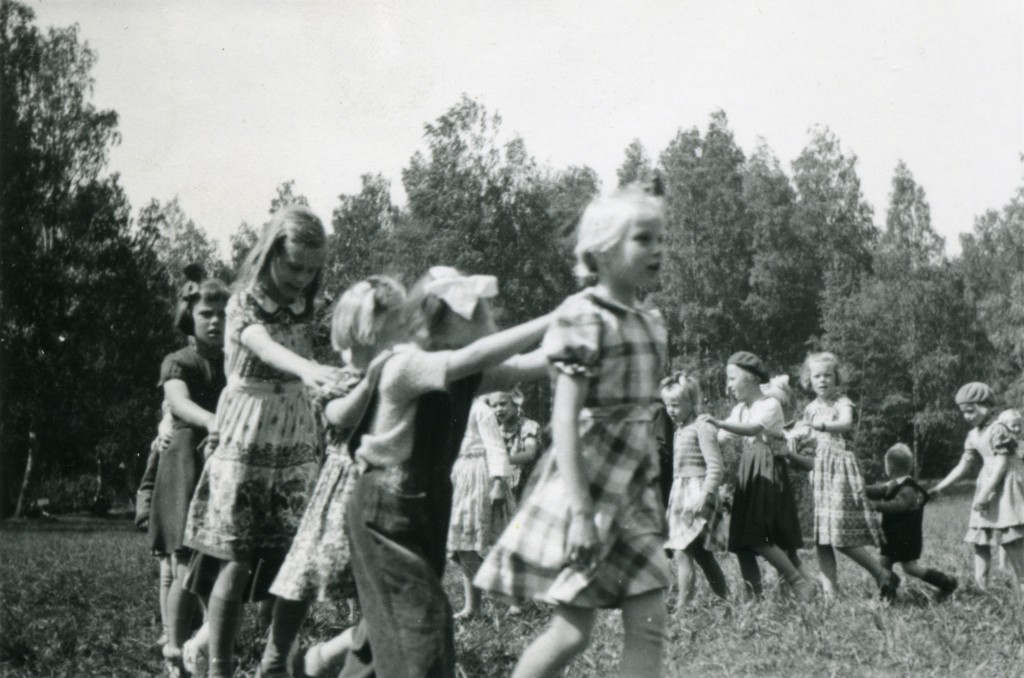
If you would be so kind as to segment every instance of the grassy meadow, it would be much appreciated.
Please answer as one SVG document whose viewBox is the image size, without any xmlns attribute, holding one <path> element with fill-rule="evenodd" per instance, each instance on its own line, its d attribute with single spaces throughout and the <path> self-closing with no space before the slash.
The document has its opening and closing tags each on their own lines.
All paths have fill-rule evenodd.
<svg viewBox="0 0 1024 678">
<path fill-rule="evenodd" d="M 763 601 L 718 603 L 703 584 L 694 609 L 674 614 L 670 624 L 666 676 L 1015 676 L 1024 674 L 1024 627 L 1007 572 L 996 570 L 990 592 L 979 592 L 970 583 L 972 556 L 961 540 L 966 525 L 969 493 L 932 504 L 926 512 L 924 562 L 956 575 L 962 587 L 949 601 L 936 605 L 928 586 L 905 579 L 897 602 L 887 606 L 875 600 L 873 583 L 849 560 L 840 560 L 840 576 L 846 590 L 839 600 L 796 605 L 782 598 L 771 584 Z M 146 535 L 133 530 L 129 521 L 64 518 L 53 522 L 17 521 L 0 522 L 0 676 L 160 676 L 161 661 L 153 644 L 159 634 L 156 561 L 148 555 Z M 508 675 L 520 650 L 545 625 L 549 611 L 541 606 L 528 606 L 522 615 L 508 618 L 503 608 L 486 603 L 483 616 L 457 626 L 457 647 L 461 671 L 469 678 Z M 622 626 L 615 612 L 602 613 L 592 646 L 566 674 L 572 676 L 615 676 Z M 303 644 L 336 633 L 349 624 L 346 606 L 317 605 L 303 630 Z M 239 636 L 240 675 L 252 676 L 261 646 L 252 616 Z M 450 567 L 445 582 L 456 610 L 461 602 L 461 584 L 456 567 Z M 723 558 L 733 589 L 738 588 L 739 574 L 732 558 Z M 800 554 L 815 568 L 812 549 Z"/>
</svg>

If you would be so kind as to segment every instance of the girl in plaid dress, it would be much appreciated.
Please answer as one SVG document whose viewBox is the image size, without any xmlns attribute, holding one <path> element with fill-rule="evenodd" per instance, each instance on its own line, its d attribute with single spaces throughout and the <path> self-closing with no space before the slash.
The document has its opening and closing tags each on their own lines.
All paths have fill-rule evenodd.
<svg viewBox="0 0 1024 678">
<path fill-rule="evenodd" d="M 399 283 L 385 276 L 373 276 L 350 287 L 337 302 L 331 320 L 331 342 L 336 351 L 347 356 L 347 364 L 337 380 L 315 394 L 314 405 L 325 430 L 327 454 L 316 485 L 288 554 L 270 590 L 277 597 L 306 604 L 355 598 L 355 585 L 352 574 L 350 548 L 344 532 L 345 509 L 359 471 L 346 444 L 352 427 L 344 419 L 344 398 L 363 378 L 372 360 L 398 341 L 401 331 L 400 312 L 405 300 L 405 290 Z M 303 672 L 309 677 L 336 674 L 351 643 L 351 628 L 330 640 L 314 645 L 305 654 Z M 295 618 L 291 639 L 279 634 L 279 652 L 286 654 L 300 628 L 301 618 Z"/>
<path fill-rule="evenodd" d="M 995 413 L 995 394 L 986 384 L 974 382 L 962 386 L 956 396 L 956 402 L 966 422 L 972 427 L 965 441 L 963 456 L 958 464 L 931 492 L 936 497 L 950 485 L 971 472 L 972 467 L 980 460 L 982 465 L 978 478 L 965 541 L 974 547 L 975 581 L 980 589 L 985 590 L 989 582 L 992 548 L 1003 546 L 1018 588 L 1024 583 L 1024 464 L 1018 454 L 1017 441 L 1005 425 L 996 420 Z"/>
<path fill-rule="evenodd" d="M 579 272 L 597 277 L 595 285 L 569 297 L 558 309 L 541 346 L 554 369 L 553 452 L 543 460 L 537 483 L 481 568 L 474 583 L 481 589 L 517 599 L 527 597 L 555 604 L 553 622 L 523 653 L 512 676 L 555 676 L 589 645 L 598 608 L 621 608 L 626 634 L 619 670 L 623 676 L 661 676 L 666 615 L 664 592 L 671 580 L 665 551 L 664 509 L 657 488 L 658 460 L 654 442 L 653 417 L 657 406 L 659 379 L 666 357 L 666 333 L 660 313 L 643 308 L 637 292 L 657 282 L 663 255 L 664 209 L 662 201 L 639 190 L 628 189 L 590 204 L 582 217 L 576 251 Z"/>
<path fill-rule="evenodd" d="M 804 363 L 801 380 L 805 388 L 810 387 L 818 397 L 805 408 L 803 419 L 818 442 L 811 479 L 814 490 L 814 535 L 821 582 L 826 595 L 835 595 L 838 591 L 837 551 L 848 557 L 871 574 L 877 582 L 882 598 L 893 598 L 899 582 L 898 576 L 882 567 L 878 559 L 865 547 L 878 543 L 875 518 L 867 502 L 863 478 L 855 454 L 846 441 L 854 427 L 854 406 L 851 400 L 838 392 L 842 379 L 839 361 L 833 353 L 809 353 Z"/>
<path fill-rule="evenodd" d="M 326 240 L 321 220 L 307 208 L 295 204 L 277 211 L 247 258 L 227 307 L 225 354 L 227 384 L 218 402 L 214 427 L 220 440 L 203 469 L 189 508 L 183 544 L 195 550 L 188 573 L 190 590 L 201 596 L 209 595 L 209 676 L 217 678 L 234 675 L 233 651 L 244 601 L 269 598 L 268 589 L 289 548 L 320 468 L 320 445 L 306 387 L 320 388 L 336 378 L 336 370 L 311 361 L 313 301 L 319 287 Z M 290 618 L 303 611 L 298 603 L 277 598 L 274 605 L 271 637 L 292 626 Z"/>
<path fill-rule="evenodd" d="M 675 425 L 673 440 L 673 481 L 667 511 L 669 538 L 664 547 L 676 551 L 677 576 L 679 589 L 676 610 L 682 610 L 693 597 L 695 581 L 695 564 L 701 568 L 714 593 L 724 599 L 729 595 L 725 577 L 708 544 L 720 543 L 727 539 L 727 524 L 722 518 L 724 508 L 719 489 L 724 475 L 724 466 L 714 427 L 698 420 L 701 400 L 699 384 L 695 378 L 679 374 L 668 377 L 662 381 L 661 395 L 667 411 Z"/>
</svg>

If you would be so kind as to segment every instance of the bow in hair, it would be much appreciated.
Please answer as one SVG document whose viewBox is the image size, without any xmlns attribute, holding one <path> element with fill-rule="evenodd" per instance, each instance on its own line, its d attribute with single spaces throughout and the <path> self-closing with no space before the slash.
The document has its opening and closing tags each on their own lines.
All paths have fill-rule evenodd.
<svg viewBox="0 0 1024 678">
<path fill-rule="evenodd" d="M 494 276 L 486 275 L 476 275 L 466 276 L 462 275 L 452 268 L 443 266 L 438 266 L 430 269 L 430 273 L 433 279 L 424 286 L 424 291 L 441 299 L 456 313 L 467 320 L 472 320 L 473 314 L 480 299 L 493 298 L 498 294 L 497 280 Z"/>
</svg>

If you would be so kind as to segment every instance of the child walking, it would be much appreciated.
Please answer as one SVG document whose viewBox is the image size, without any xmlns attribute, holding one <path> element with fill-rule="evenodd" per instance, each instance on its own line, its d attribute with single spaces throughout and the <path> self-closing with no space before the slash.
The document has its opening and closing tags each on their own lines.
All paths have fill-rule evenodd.
<svg viewBox="0 0 1024 678">
<path fill-rule="evenodd" d="M 656 283 L 662 262 L 664 239 L 664 205 L 660 199 L 631 188 L 590 203 L 581 219 L 576 252 L 578 274 L 596 277 L 596 284 L 565 299 L 544 339 L 543 350 L 555 370 L 552 427 L 554 449 L 538 470 L 539 478 L 510 525 L 485 560 L 474 582 L 479 588 L 516 599 L 531 598 L 556 605 L 549 627 L 524 650 L 512 675 L 516 678 L 559 675 L 589 644 L 598 608 L 621 608 L 625 635 L 619 670 L 622 676 L 661 676 L 666 617 L 664 590 L 670 583 L 669 565 L 664 551 L 665 531 L 664 508 L 657 489 L 658 460 L 653 437 L 653 418 L 658 398 L 659 377 L 666 362 L 666 331 L 660 314 L 642 306 L 638 293 Z"/>
<path fill-rule="evenodd" d="M 839 593 L 836 550 L 848 557 L 874 577 L 882 599 L 894 599 L 900 579 L 890 570 L 885 569 L 866 547 L 877 543 L 874 518 L 866 502 L 863 479 L 855 453 L 849 447 L 848 438 L 854 427 L 854 403 L 839 392 L 843 379 L 838 358 L 832 352 L 810 353 L 803 364 L 801 380 L 804 387 L 813 390 L 817 398 L 806 406 L 802 420 L 809 425 L 817 442 L 812 481 L 815 502 L 814 519 L 814 536 L 822 586 L 826 595 L 833 596 Z"/>
<path fill-rule="evenodd" d="M 172 575 L 166 606 L 168 639 L 163 649 L 169 675 L 182 671 L 181 656 L 182 647 L 193 631 L 199 600 L 183 586 L 192 552 L 183 544 L 189 505 L 204 462 L 201 444 L 215 428 L 215 411 L 218 398 L 225 385 L 223 354 L 225 308 L 230 293 L 222 281 L 211 279 L 203 281 L 189 280 L 180 291 L 175 316 L 175 328 L 192 339 L 188 346 L 168 355 L 161 366 L 160 382 L 172 416 L 172 431 L 167 447 L 160 452 L 153 490 L 149 529 L 154 552 L 169 557 Z M 192 273 L 201 276 L 201 272 L 193 269 Z"/>
<path fill-rule="evenodd" d="M 681 610 L 691 601 L 694 592 L 695 576 L 694 563 L 700 567 L 714 593 L 723 600 L 729 595 L 726 579 L 712 551 L 708 549 L 707 543 L 721 543 L 728 535 L 710 535 L 707 530 L 727 528 L 725 522 L 715 515 L 724 511 L 718 489 L 723 481 L 724 467 L 714 427 L 698 419 L 702 402 L 699 384 L 694 377 L 678 374 L 664 379 L 661 384 L 661 396 L 669 415 L 676 426 L 673 438 L 674 456 L 673 479 L 667 511 L 669 537 L 665 547 L 676 552 L 677 575 L 679 588 L 676 609 Z"/>
<path fill-rule="evenodd" d="M 311 361 L 313 301 L 319 288 L 326 236 L 319 218 L 304 206 L 291 205 L 276 212 L 247 258 L 227 307 L 225 365 L 229 381 L 218 402 L 215 426 L 220 442 L 207 461 L 190 504 L 184 544 L 196 551 L 188 570 L 191 591 L 209 597 L 209 675 L 213 678 L 233 676 L 233 648 L 244 602 L 267 599 L 270 585 L 291 544 L 319 471 L 320 449 L 315 421 L 306 388 L 320 388 L 336 378 L 335 370 Z M 269 644 L 276 649 L 278 635 L 287 637 L 304 608 L 297 601 L 275 600 Z M 284 657 L 274 657 L 274 664 L 283 666 Z"/>
<path fill-rule="evenodd" d="M 995 395 L 989 386 L 978 381 L 963 385 L 956 395 L 956 402 L 965 420 L 971 427 L 965 442 L 965 450 L 959 463 L 932 491 L 932 497 L 937 496 L 953 483 L 968 474 L 978 458 L 983 464 L 978 478 L 965 541 L 974 547 L 975 583 L 982 591 L 988 587 L 993 547 L 1002 546 L 1014 575 L 1018 592 L 1024 580 L 1024 467 L 1017 453 L 1017 443 L 1007 428 L 995 419 Z"/>
<path fill-rule="evenodd" d="M 544 375 L 545 363 L 539 353 L 515 356 L 539 340 L 550 319 L 544 317 L 496 334 L 489 299 L 497 295 L 497 282 L 492 276 L 465 276 L 450 267 L 434 267 L 414 286 L 407 303 L 410 330 L 417 343 L 398 346 L 380 368 L 380 377 L 369 391 L 369 401 L 349 443 L 363 472 L 355 482 L 345 519 L 352 557 L 352 568 L 363 616 L 353 635 L 352 648 L 347 655 L 340 676 L 455 676 L 454 629 L 451 607 L 442 585 L 452 501 L 451 471 L 469 420 L 471 405 L 478 393 L 509 387 L 517 381 Z"/>
<path fill-rule="evenodd" d="M 337 380 L 320 391 L 314 401 L 314 409 L 322 421 L 326 434 L 326 458 L 308 505 L 286 558 L 270 590 L 276 597 L 308 605 L 313 602 L 337 601 L 356 598 L 355 583 L 352 576 L 350 547 L 344 531 L 345 510 L 359 471 L 346 444 L 352 429 L 344 426 L 340 410 L 341 397 L 348 394 L 363 378 L 372 360 L 399 340 L 402 330 L 400 318 L 406 292 L 399 283 L 385 276 L 373 276 L 352 286 L 339 299 L 332 314 L 331 341 L 335 350 L 348 355 L 348 360 Z M 313 645 L 303 656 L 302 674 L 312 677 L 336 675 L 351 643 L 351 628 L 331 640 Z M 301 624 L 297 614 L 293 626 L 278 635 L 279 654 L 287 655 Z M 290 640 L 284 633 L 292 630 Z"/>
<path fill-rule="evenodd" d="M 806 577 L 789 557 L 803 542 L 786 460 L 775 456 L 770 440 L 783 437 L 784 416 L 779 402 L 774 398 L 765 396 L 760 385 L 768 381 L 768 372 L 759 358 L 752 353 L 741 351 L 730 356 L 726 367 L 727 389 L 738 402 L 727 420 L 722 421 L 709 416 L 706 421 L 718 428 L 720 440 L 739 440 L 742 446 L 729 529 L 729 550 L 737 555 L 744 581 L 750 593 L 759 597 L 761 592 L 760 572 L 756 556 L 764 558 L 777 570 L 796 597 L 804 601 L 810 600 L 815 592 L 812 580 Z"/>
<path fill-rule="evenodd" d="M 469 618 L 478 614 L 481 602 L 479 590 L 471 584 L 486 552 L 502 532 L 515 505 L 508 482 L 511 475 L 509 457 L 497 418 L 483 397 L 475 401 L 470 411 L 468 424 L 459 453 L 452 470 L 453 504 L 448 535 L 447 551 L 462 570 L 464 589 L 464 608 L 455 615 L 456 619 Z"/>
<path fill-rule="evenodd" d="M 914 465 L 913 452 L 904 444 L 898 443 L 888 449 L 884 458 L 885 471 L 890 481 L 866 487 L 865 491 L 871 509 L 882 514 L 881 526 L 884 538 L 880 560 L 883 567 L 891 571 L 896 563 L 900 564 L 905 574 L 915 577 L 937 588 L 939 592 L 938 599 L 943 600 L 953 593 L 957 587 L 956 579 L 940 571 L 923 566 L 919 561 L 923 547 L 922 527 L 924 508 L 929 494 L 912 477 Z"/>
<path fill-rule="evenodd" d="M 512 469 L 511 484 L 512 493 L 517 503 L 521 500 L 538 459 L 541 436 L 541 429 L 538 422 L 523 416 L 522 411 L 524 396 L 518 388 L 507 392 L 495 392 L 486 397 L 499 423 Z"/>
</svg>

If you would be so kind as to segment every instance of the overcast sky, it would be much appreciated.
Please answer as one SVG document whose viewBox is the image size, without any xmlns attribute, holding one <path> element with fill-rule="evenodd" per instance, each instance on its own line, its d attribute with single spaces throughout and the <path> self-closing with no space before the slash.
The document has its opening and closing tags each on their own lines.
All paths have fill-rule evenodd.
<svg viewBox="0 0 1024 678">
<path fill-rule="evenodd" d="M 402 2 L 378 1 L 243 2 L 30 0 L 41 26 L 80 24 L 82 37 L 97 53 L 95 104 L 118 111 L 123 141 L 111 154 L 111 169 L 120 172 L 135 214 L 152 197 L 165 202 L 177 195 L 189 216 L 223 244 L 242 220 L 262 224 L 276 185 L 290 178 L 327 222 L 340 194 L 357 192 L 361 173 L 380 172 L 392 180 L 395 200 L 404 202 L 399 173 L 415 150 L 423 149 L 423 124 L 437 118 L 465 93 L 502 115 L 504 132 L 520 134 L 536 160 L 555 168 L 589 164 L 611 188 L 626 145 L 638 137 L 655 157 L 681 128 L 705 127 L 711 110 L 724 109 L 740 146 L 749 154 L 761 136 L 790 170 L 813 124 L 827 124 L 859 162 L 859 175 L 878 224 L 883 224 L 893 169 L 902 157 L 928 195 L 934 224 L 952 253 L 959 250 L 958 234 L 970 230 L 977 214 L 1006 204 L 1024 176 L 1019 154 L 1024 150 L 1024 5 L 1021 1 L 747 2 L 615 2 L 554 0 Z"/>
</svg>

